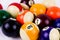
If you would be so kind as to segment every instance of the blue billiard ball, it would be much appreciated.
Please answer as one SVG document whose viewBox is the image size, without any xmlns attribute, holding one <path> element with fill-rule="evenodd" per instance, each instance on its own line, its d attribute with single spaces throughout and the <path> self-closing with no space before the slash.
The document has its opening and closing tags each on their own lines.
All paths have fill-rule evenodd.
<svg viewBox="0 0 60 40">
<path fill-rule="evenodd" d="M 60 28 L 60 18 L 58 19 L 56 19 L 53 24 L 54 27 L 56 28 Z"/>
</svg>

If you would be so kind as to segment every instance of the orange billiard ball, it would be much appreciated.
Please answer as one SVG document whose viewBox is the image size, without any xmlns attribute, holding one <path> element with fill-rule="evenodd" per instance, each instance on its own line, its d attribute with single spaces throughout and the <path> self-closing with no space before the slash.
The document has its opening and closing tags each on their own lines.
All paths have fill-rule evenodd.
<svg viewBox="0 0 60 40">
<path fill-rule="evenodd" d="M 23 24 L 20 30 L 20 35 L 22 40 L 37 40 L 38 39 L 39 29 L 37 25 L 31 22 L 30 22 Z"/>
<path fill-rule="evenodd" d="M 33 4 L 31 8 L 30 9 L 31 13 L 32 12 L 37 16 L 41 14 L 45 14 L 46 10 L 46 7 L 44 5 L 40 4 Z"/>
</svg>

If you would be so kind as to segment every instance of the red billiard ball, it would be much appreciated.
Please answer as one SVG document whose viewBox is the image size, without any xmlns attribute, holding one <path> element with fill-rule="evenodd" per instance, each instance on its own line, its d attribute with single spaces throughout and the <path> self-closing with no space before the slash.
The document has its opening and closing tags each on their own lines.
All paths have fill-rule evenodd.
<svg viewBox="0 0 60 40">
<path fill-rule="evenodd" d="M 43 14 L 36 16 L 34 20 L 34 22 L 37 26 L 38 25 L 39 28 L 41 29 L 52 24 L 52 19 L 48 16 L 44 14 Z"/>
<path fill-rule="evenodd" d="M 14 17 L 16 17 L 22 10 L 22 6 L 18 3 L 12 3 L 8 6 L 7 11 Z"/>
<path fill-rule="evenodd" d="M 23 24 L 27 22 L 32 22 L 34 18 L 34 17 L 33 13 L 27 10 L 24 10 L 24 12 L 20 14 L 16 17 L 16 19 L 19 23 Z"/>
<path fill-rule="evenodd" d="M 55 19 L 60 18 L 60 8 L 56 7 L 51 7 L 47 9 L 47 13 L 46 14 L 55 20 Z"/>
<path fill-rule="evenodd" d="M 0 9 L 3 9 L 2 5 L 0 3 Z"/>
</svg>

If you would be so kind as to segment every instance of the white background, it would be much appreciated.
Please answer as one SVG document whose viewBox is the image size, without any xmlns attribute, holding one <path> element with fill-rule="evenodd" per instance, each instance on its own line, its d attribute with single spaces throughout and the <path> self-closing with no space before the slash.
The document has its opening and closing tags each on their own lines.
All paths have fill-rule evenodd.
<svg viewBox="0 0 60 40">
<path fill-rule="evenodd" d="M 0 0 L 0 4 L 2 4 L 4 10 L 6 10 L 9 4 L 13 3 L 14 2 L 18 2 L 18 3 L 22 0 Z M 6 37 L 2 32 L 0 27 L 0 29 L 0 40 L 20 40 L 20 38 L 12 38 Z M 41 3 L 46 0 L 34 0 L 36 4 L 37 3 Z M 57 6 L 60 7 L 60 0 L 55 0 Z M 52 0 L 48 0 L 50 1 Z"/>
</svg>

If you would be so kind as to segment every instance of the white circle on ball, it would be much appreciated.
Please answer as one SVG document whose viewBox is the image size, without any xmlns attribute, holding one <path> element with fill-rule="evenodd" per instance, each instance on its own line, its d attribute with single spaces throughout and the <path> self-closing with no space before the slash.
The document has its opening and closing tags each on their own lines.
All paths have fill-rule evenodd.
<svg viewBox="0 0 60 40">
<path fill-rule="evenodd" d="M 24 17 L 23 21 L 24 19 L 24 23 L 28 22 L 32 22 L 34 18 L 34 16 L 31 12 L 27 12 L 24 16 Z"/>
<path fill-rule="evenodd" d="M 41 21 L 38 17 L 35 21 L 35 24 L 38 25 L 42 22 Z"/>
<path fill-rule="evenodd" d="M 26 30 L 32 30 L 34 28 L 33 25 L 29 24 L 28 26 L 27 24 Z"/>
</svg>

